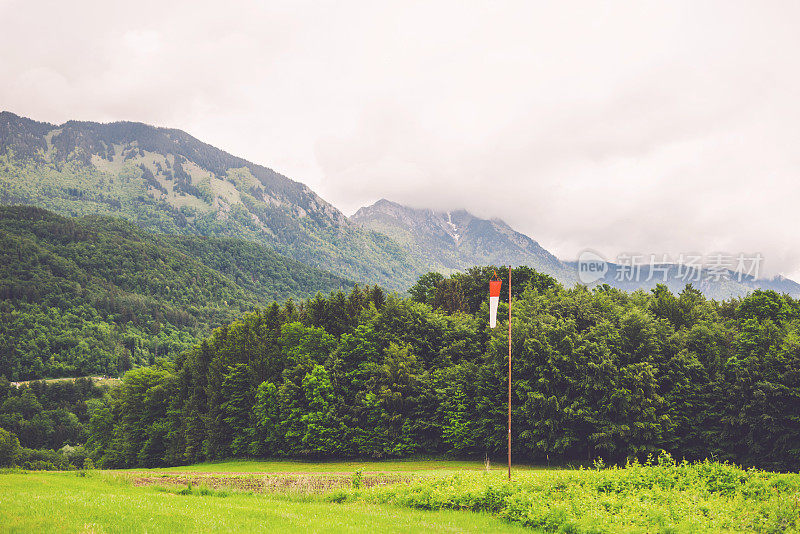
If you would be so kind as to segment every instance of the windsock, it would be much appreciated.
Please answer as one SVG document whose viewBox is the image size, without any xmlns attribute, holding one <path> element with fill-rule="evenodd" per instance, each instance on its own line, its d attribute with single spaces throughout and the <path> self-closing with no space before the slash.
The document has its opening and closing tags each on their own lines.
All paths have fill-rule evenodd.
<svg viewBox="0 0 800 534">
<path fill-rule="evenodd" d="M 502 282 L 499 280 L 491 280 L 490 283 L 490 328 L 495 328 L 496 326 L 497 313 Z"/>
</svg>

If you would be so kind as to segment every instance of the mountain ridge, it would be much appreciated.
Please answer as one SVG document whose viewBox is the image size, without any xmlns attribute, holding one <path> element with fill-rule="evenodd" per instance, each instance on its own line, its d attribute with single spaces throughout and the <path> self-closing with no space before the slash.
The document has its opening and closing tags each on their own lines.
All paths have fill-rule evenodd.
<svg viewBox="0 0 800 534">
<path fill-rule="evenodd" d="M 608 270 L 603 277 L 587 285 L 593 287 L 604 284 L 627 291 L 652 290 L 659 284 L 664 285 L 675 294 L 679 294 L 688 283 L 707 297 L 722 300 L 744 296 L 756 289 L 769 290 L 787 294 L 796 298 L 800 296 L 800 284 L 782 275 L 777 275 L 770 278 L 757 278 L 751 275 L 741 274 L 729 269 L 720 271 L 703 268 L 699 269 L 674 263 L 623 265 L 607 261 Z M 565 264 L 577 271 L 580 262 L 569 261 Z"/>
<path fill-rule="evenodd" d="M 68 216 L 77 216 L 95 213 L 123 217 L 153 231 L 164 233 L 243 238 L 275 248 L 284 254 L 313 267 L 337 271 L 354 280 L 376 281 L 395 289 L 402 289 L 414 282 L 418 268 L 401 248 L 383 236 L 353 226 L 341 212 L 306 186 L 265 167 L 231 155 L 178 130 L 131 122 L 100 123 L 85 121 L 68 121 L 60 125 L 39 122 L 4 111 L 0 115 L 0 204 L 33 204 Z"/>
<path fill-rule="evenodd" d="M 241 239 L 267 246 L 308 266 L 341 274 L 350 280 L 380 284 L 389 289 L 405 292 L 425 272 L 438 271 L 447 274 L 477 265 L 528 265 L 570 286 L 579 282 L 574 262 L 560 260 L 530 237 L 515 230 L 500 218 L 482 219 L 464 210 L 443 211 L 408 207 L 385 199 L 361 208 L 349 218 L 306 186 L 262 165 L 256 164 L 209 145 L 181 130 L 128 121 L 105 123 L 71 120 L 59 125 L 36 121 L 4 110 L 0 115 L 0 204 L 31 204 L 68 216 L 105 215 L 124 218 L 155 233 Z M 787 278 L 705 286 L 707 296 L 718 298 L 736 297 L 761 286 L 800 296 L 800 286 Z M 606 277 L 605 282 L 627 290 L 651 287 L 614 282 Z"/>
<path fill-rule="evenodd" d="M 530 237 L 517 231 L 500 219 L 482 219 L 464 210 L 443 211 L 421 208 L 413 208 L 382 198 L 373 204 L 359 209 L 350 219 L 354 224 L 383 233 L 396 240 L 413 255 L 424 257 L 433 270 L 442 270 L 448 272 L 465 269 L 475 265 L 499 264 L 526 265 L 550 275 L 567 284 L 576 281 L 574 274 L 569 268 Z"/>
<path fill-rule="evenodd" d="M 89 121 L 69 120 L 59 125 L 37 121 L 3 110 L 0 114 L 0 126 L 15 119 L 33 128 L 40 134 L 54 133 L 49 140 L 43 137 L 38 147 L 47 150 L 56 149 L 52 155 L 56 161 L 67 162 L 71 155 L 88 165 L 92 162 L 92 156 L 102 148 L 106 151 L 106 156 L 114 156 L 113 145 L 135 142 L 141 151 L 172 151 L 176 154 L 201 164 L 206 170 L 223 175 L 229 168 L 247 168 L 263 184 L 275 188 L 287 196 L 292 195 L 297 201 L 305 194 L 320 206 L 307 205 L 311 208 L 320 208 L 335 224 L 345 224 L 347 218 L 333 206 L 325 201 L 304 184 L 289 178 L 269 168 L 233 155 L 200 140 L 180 129 L 160 127 L 133 121 L 119 121 L 104 123 Z M 7 127 L 0 130 L 0 145 L 15 147 L 26 146 L 21 143 L 11 143 L 14 131 Z M 36 152 L 25 149 L 24 155 L 36 158 Z M 212 151 L 212 157 L 204 156 L 203 150 Z"/>
<path fill-rule="evenodd" d="M 410 207 L 382 198 L 371 205 L 360 208 L 350 219 L 355 223 L 386 234 L 399 242 L 413 255 L 424 257 L 435 266 L 434 270 L 447 274 L 476 265 L 526 265 L 554 277 L 567 287 L 581 282 L 578 274 L 579 262 L 559 260 L 530 237 L 517 231 L 500 219 L 481 219 L 463 210 L 443 211 Z M 770 289 L 800 298 L 800 284 L 786 277 L 778 276 L 766 279 L 746 275 L 740 276 L 729 269 L 723 278 L 707 269 L 695 270 L 690 278 L 676 265 L 655 267 L 669 267 L 661 280 L 650 274 L 648 265 L 635 266 L 639 276 L 633 281 L 621 275 L 626 267 L 607 261 L 608 271 L 604 277 L 587 285 L 593 286 L 605 284 L 628 291 L 653 289 L 660 282 L 677 294 L 689 283 L 709 297 L 721 300 L 743 296 L 756 289 Z M 469 250 L 460 257 L 456 251 L 463 246 Z"/>
</svg>

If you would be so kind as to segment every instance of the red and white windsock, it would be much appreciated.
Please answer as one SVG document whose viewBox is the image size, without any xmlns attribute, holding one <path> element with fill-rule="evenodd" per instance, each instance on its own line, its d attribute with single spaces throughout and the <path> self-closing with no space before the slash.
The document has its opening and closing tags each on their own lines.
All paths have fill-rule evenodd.
<svg viewBox="0 0 800 534">
<path fill-rule="evenodd" d="M 490 328 L 495 328 L 496 326 L 497 313 L 502 282 L 499 280 L 491 280 L 490 283 Z"/>
</svg>

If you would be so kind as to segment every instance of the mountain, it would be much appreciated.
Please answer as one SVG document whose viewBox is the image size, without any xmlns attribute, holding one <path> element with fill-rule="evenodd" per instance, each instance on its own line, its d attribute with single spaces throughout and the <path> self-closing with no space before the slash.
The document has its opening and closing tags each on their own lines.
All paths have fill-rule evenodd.
<svg viewBox="0 0 800 534">
<path fill-rule="evenodd" d="M 313 267 L 334 271 L 352 279 L 379 283 L 394 289 L 404 289 L 413 283 L 421 266 L 398 245 L 385 236 L 351 224 L 344 215 L 305 186 L 267 168 L 234 156 L 200 141 L 180 130 L 161 128 L 133 122 L 100 123 L 71 121 L 58 125 L 39 122 L 3 111 L 0 115 L 0 204 L 31 204 L 70 216 L 96 214 L 118 216 L 136 223 L 148 230 L 162 233 L 240 238 L 273 247 L 282 253 Z"/>
<path fill-rule="evenodd" d="M 239 240 L 152 234 L 125 220 L 103 216 L 66 218 L 36 207 L 0 207 L 0 310 L 3 319 L 0 325 L 0 375 L 14 380 L 79 374 L 112 374 L 132 363 L 147 363 L 157 357 L 177 354 L 217 327 L 230 323 L 255 307 L 268 306 L 274 299 L 307 298 L 320 291 L 349 290 L 354 283 L 281 256 L 265 246 Z"/>
<path fill-rule="evenodd" d="M 387 235 L 404 247 L 411 256 L 419 259 L 432 270 L 447 273 L 466 269 L 475 265 L 525 265 L 555 278 L 568 287 L 580 282 L 578 262 L 562 262 L 531 238 L 514 230 L 503 221 L 481 219 L 465 211 L 439 212 L 427 209 L 415 209 L 383 199 L 370 206 L 359 209 L 350 219 L 356 225 Z M 648 290 L 661 283 L 677 294 L 689 283 L 709 297 L 721 300 L 744 296 L 756 289 L 773 290 L 800 298 L 800 284 L 781 276 L 768 279 L 760 279 L 732 272 L 716 273 L 707 269 L 686 271 L 675 265 L 656 265 L 651 277 L 649 265 L 638 266 L 635 277 L 623 266 L 607 262 L 608 270 L 604 277 L 590 284 L 595 285 L 604 283 L 627 291 Z"/>
<path fill-rule="evenodd" d="M 672 264 L 639 265 L 634 267 L 607 262 L 608 269 L 604 276 L 588 285 L 593 286 L 605 284 L 627 291 L 654 289 L 657 284 L 664 284 L 672 293 L 679 294 L 688 283 L 709 298 L 724 300 L 744 296 L 756 289 L 775 291 L 782 294 L 787 294 L 796 298 L 800 297 L 800 284 L 783 276 L 776 276 L 772 278 L 756 278 L 750 275 L 740 274 L 731 270 L 712 270 L 707 268 L 699 269 Z M 580 268 L 580 262 L 564 262 L 571 268 L 576 270 Z"/>
<path fill-rule="evenodd" d="M 469 268 L 476 265 L 526 265 L 551 276 L 571 286 L 576 280 L 575 272 L 529 237 L 516 231 L 499 219 L 488 220 L 479 218 L 463 210 L 448 212 L 439 212 L 428 209 L 415 209 L 383 199 L 370 206 L 359 209 L 349 220 L 357 226 L 385 234 L 403 246 L 410 255 L 422 261 L 428 269 L 448 273 Z"/>
<path fill-rule="evenodd" d="M 348 279 L 381 285 L 392 290 L 405 291 L 423 274 L 432 270 L 448 273 L 477 265 L 527 265 L 570 286 L 578 282 L 577 264 L 560 261 L 531 238 L 512 229 L 504 221 L 480 219 L 464 211 L 441 212 L 410 208 L 385 200 L 361 209 L 349 219 L 307 187 L 270 169 L 232 155 L 200 141 L 182 131 L 132 122 L 100 123 L 69 121 L 59 126 L 41 122 L 0 111 L 0 204 L 30 204 L 69 216 L 104 215 L 124 218 L 151 232 L 175 235 L 240 239 L 271 248 L 306 265 L 336 273 Z M 761 287 L 800 296 L 800 286 L 789 279 L 754 280 L 746 277 L 741 280 L 703 281 L 695 284 L 710 298 L 730 298 Z M 172 241 L 203 260 L 258 294 L 258 287 L 233 264 L 222 265 L 198 242 Z M 653 278 L 630 282 L 616 277 L 617 268 L 612 263 L 603 282 L 627 290 L 654 287 Z M 679 291 L 686 283 L 678 274 L 668 276 L 667 285 Z M 238 240 L 239 253 L 251 256 L 256 249 L 246 251 Z"/>
</svg>

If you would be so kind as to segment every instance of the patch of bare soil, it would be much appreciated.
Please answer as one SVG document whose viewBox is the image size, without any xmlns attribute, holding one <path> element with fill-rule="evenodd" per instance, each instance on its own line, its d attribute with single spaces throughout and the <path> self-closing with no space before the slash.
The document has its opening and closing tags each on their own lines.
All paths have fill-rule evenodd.
<svg viewBox="0 0 800 534">
<path fill-rule="evenodd" d="M 134 486 L 185 486 L 190 483 L 194 486 L 206 486 L 213 489 L 230 489 L 239 491 L 295 493 L 321 493 L 341 487 L 350 487 L 354 484 L 353 473 L 300 474 L 282 473 L 277 474 L 189 473 L 138 473 L 130 477 Z M 358 481 L 362 487 L 369 487 L 393 484 L 410 480 L 411 476 L 381 473 L 364 473 Z"/>
</svg>

